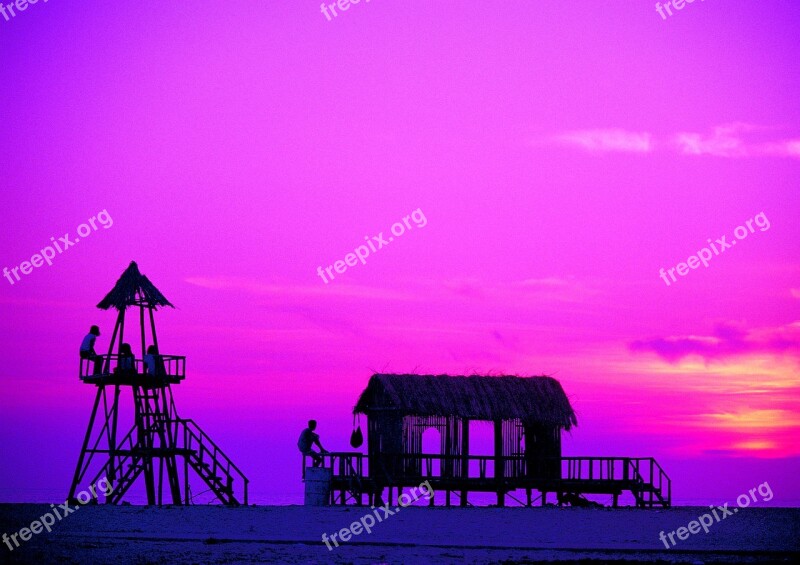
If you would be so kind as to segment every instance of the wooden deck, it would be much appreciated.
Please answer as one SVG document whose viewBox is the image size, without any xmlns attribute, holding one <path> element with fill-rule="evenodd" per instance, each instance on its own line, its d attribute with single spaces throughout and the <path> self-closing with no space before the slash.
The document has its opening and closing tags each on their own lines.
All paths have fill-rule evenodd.
<svg viewBox="0 0 800 565">
<path fill-rule="evenodd" d="M 388 489 L 388 501 L 392 503 L 393 491 L 417 486 L 427 481 L 439 496 L 444 496 L 445 505 L 451 506 L 451 495 L 455 495 L 458 505 L 467 506 L 469 492 L 497 493 L 499 507 L 504 505 L 507 496 L 519 501 L 512 493 L 519 490 L 526 492 L 524 505 L 533 505 L 532 491 L 541 492 L 541 504 L 546 505 L 548 493 L 556 494 L 554 502 L 563 503 L 571 495 L 604 494 L 613 496 L 613 505 L 617 507 L 619 495 L 630 491 L 638 508 L 671 507 L 671 480 L 654 458 L 599 457 L 565 457 L 529 462 L 523 457 L 421 455 L 382 455 L 370 471 L 368 456 L 352 452 L 332 452 L 324 454 L 324 466 L 332 470 L 331 504 L 364 504 L 364 498 L 370 505 L 383 500 L 384 490 Z M 304 456 L 303 469 L 311 461 Z"/>
</svg>

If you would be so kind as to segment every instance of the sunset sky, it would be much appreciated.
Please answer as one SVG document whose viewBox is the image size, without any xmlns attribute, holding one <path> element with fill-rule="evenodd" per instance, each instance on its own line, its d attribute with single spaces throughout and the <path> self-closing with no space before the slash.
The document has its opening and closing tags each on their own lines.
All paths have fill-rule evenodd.
<svg viewBox="0 0 800 565">
<path fill-rule="evenodd" d="M 162 353 L 187 356 L 187 380 L 174 390 L 180 414 L 197 421 L 250 477 L 252 502 L 302 503 L 297 436 L 309 418 L 316 418 L 325 448 L 348 450 L 353 406 L 373 372 L 552 375 L 563 384 L 580 423 L 564 440 L 565 455 L 654 456 L 671 476 L 675 503 L 720 504 L 768 480 L 777 506 L 800 506 L 800 197 L 799 3 L 697 0 L 664 21 L 650 2 L 362 0 L 328 22 L 317 1 L 293 0 L 104 3 L 49 0 L 0 21 L 0 207 L 0 268 L 12 269 L 105 209 L 112 220 L 31 273 L 0 278 L 3 393 L 0 397 L 0 501 L 63 501 L 69 488 L 95 391 L 77 379 L 78 345 L 92 323 L 102 327 L 97 349 L 107 349 L 115 315 L 95 308 L 132 259 L 177 307 L 156 313 Z M 676 267 L 722 236 L 736 244 L 667 285 L 658 272 Z M 318 274 L 382 232 L 387 244 L 325 284 Z M 390 226 L 415 212 L 426 220 L 393 237 Z"/>
</svg>

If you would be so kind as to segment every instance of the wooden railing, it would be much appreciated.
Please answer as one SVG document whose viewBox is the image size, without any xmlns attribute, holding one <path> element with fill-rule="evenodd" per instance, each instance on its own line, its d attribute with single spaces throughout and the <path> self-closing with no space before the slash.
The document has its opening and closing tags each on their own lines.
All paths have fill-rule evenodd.
<svg viewBox="0 0 800 565">
<path fill-rule="evenodd" d="M 446 477 L 461 476 L 457 469 L 466 469 L 465 477 L 474 478 L 495 478 L 494 467 L 501 463 L 508 468 L 510 464 L 524 476 L 530 464 L 546 464 L 559 463 L 561 469 L 560 478 L 576 480 L 607 480 L 638 481 L 652 484 L 658 488 L 669 487 L 671 482 L 667 474 L 654 458 L 576 456 L 541 458 L 526 458 L 522 455 L 508 456 L 479 455 L 407 454 L 380 454 L 378 459 L 386 465 L 417 474 L 432 477 Z M 357 452 L 328 452 L 321 454 L 325 461 L 325 467 L 335 469 L 334 474 L 354 474 L 347 469 L 358 469 L 355 474 L 361 474 L 367 456 Z M 312 462 L 310 456 L 304 456 L 304 465 Z M 464 461 L 475 464 L 461 466 L 454 463 Z M 504 477 L 516 476 L 508 474 L 507 469 L 503 473 Z"/>
<path fill-rule="evenodd" d="M 184 436 L 184 448 L 191 451 L 195 463 L 208 470 L 212 477 L 225 476 L 224 488 L 232 499 L 233 497 L 233 482 L 235 477 L 239 478 L 243 486 L 243 505 L 248 505 L 248 493 L 249 481 L 245 475 L 203 430 L 192 419 L 176 419 L 176 423 L 183 426 Z"/>
<path fill-rule="evenodd" d="M 658 499 L 668 507 L 671 502 L 671 480 L 654 458 L 605 457 L 583 457 L 579 456 L 540 458 L 527 458 L 522 455 L 503 456 L 481 455 L 405 454 L 381 454 L 370 462 L 364 454 L 351 452 L 331 452 L 322 454 L 324 466 L 331 469 L 334 477 L 365 477 L 364 470 L 368 471 L 370 477 L 383 482 L 394 483 L 423 478 L 434 479 L 507 480 L 519 478 L 548 481 L 576 481 L 600 484 L 614 482 L 620 488 L 633 492 L 639 502 L 651 503 Z M 310 462 L 308 456 L 303 456 L 303 466 Z M 363 468 L 366 460 L 368 464 L 368 469 Z"/>
<path fill-rule="evenodd" d="M 80 358 L 79 375 L 81 379 L 112 375 L 141 375 L 145 377 L 154 377 L 145 373 L 144 360 L 117 354 L 98 355 L 94 358 Z M 181 380 L 185 378 L 185 356 L 163 355 L 155 355 L 156 372 L 155 376 Z M 102 367 L 99 373 L 95 372 L 96 363 Z M 101 364 L 95 359 L 101 359 Z M 124 366 L 130 362 L 130 367 Z"/>
<path fill-rule="evenodd" d="M 364 461 L 368 456 L 358 452 L 324 452 L 319 455 L 322 459 L 322 466 L 331 470 L 334 477 L 356 477 L 360 478 L 364 477 Z M 305 478 L 305 468 L 313 464 L 313 460 L 311 456 L 303 455 L 302 460 L 303 464 L 302 471 L 303 478 Z"/>
<path fill-rule="evenodd" d="M 667 474 L 660 465 L 654 458 L 629 458 L 631 466 L 644 484 L 652 485 L 661 498 L 667 505 L 671 505 L 671 480 Z M 653 501 L 651 496 L 649 502 Z"/>
<path fill-rule="evenodd" d="M 522 455 L 508 456 L 480 455 L 409 454 L 380 454 L 377 460 L 370 462 L 372 474 L 387 475 L 394 478 L 414 478 L 418 477 L 492 479 L 499 477 L 506 477 L 525 476 L 526 460 Z"/>
</svg>

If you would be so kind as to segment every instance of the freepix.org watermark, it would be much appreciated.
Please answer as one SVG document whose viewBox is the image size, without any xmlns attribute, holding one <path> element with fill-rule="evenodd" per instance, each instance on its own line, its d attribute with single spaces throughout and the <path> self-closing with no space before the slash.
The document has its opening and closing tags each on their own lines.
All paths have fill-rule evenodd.
<svg viewBox="0 0 800 565">
<path fill-rule="evenodd" d="M 331 542 L 337 547 L 339 547 L 339 543 L 336 538 L 339 537 L 341 542 L 347 542 L 354 536 L 358 536 L 364 531 L 369 534 L 372 532 L 372 528 L 376 523 L 376 518 L 378 523 L 389 517 L 398 513 L 401 509 L 406 507 L 423 497 L 427 500 L 431 500 L 435 493 L 427 480 L 417 487 L 413 487 L 410 492 L 401 494 L 398 498 L 398 504 L 400 505 L 392 510 L 389 504 L 377 508 L 371 507 L 374 511 L 363 516 L 359 520 L 352 522 L 348 528 L 343 528 L 329 537 L 326 533 L 322 533 L 322 540 L 331 552 L 332 551 Z"/>
<path fill-rule="evenodd" d="M 756 490 L 764 502 L 769 501 L 773 498 L 773 492 L 766 481 L 755 488 L 751 488 L 748 492 L 737 497 L 737 501 L 738 508 L 728 509 L 729 503 L 726 502 L 723 506 L 710 505 L 709 507 L 713 512 L 704 514 L 698 517 L 698 520 L 693 520 L 685 527 L 679 527 L 676 531 L 672 531 L 665 535 L 664 531 L 660 531 L 659 538 L 664 544 L 667 549 L 674 547 L 677 543 L 674 538 L 676 534 L 679 540 L 687 540 L 690 534 L 699 534 L 701 527 L 707 535 L 710 526 L 737 513 L 739 508 L 745 508 L 749 506 L 751 502 L 757 502 Z M 672 545 L 671 547 L 667 541 L 667 536 Z"/>
<path fill-rule="evenodd" d="M 20 538 L 23 542 L 28 541 L 35 535 L 40 534 L 44 528 L 49 533 L 56 522 L 61 520 L 92 500 L 98 498 L 98 491 L 106 497 L 112 493 L 114 489 L 109 483 L 105 476 L 87 488 L 90 492 L 82 491 L 77 495 L 78 504 L 71 507 L 69 501 L 59 505 L 51 504 L 51 511 L 44 514 L 39 519 L 32 522 L 29 527 L 25 527 L 9 536 L 6 532 L 2 534 L 2 541 L 10 551 L 20 547 L 20 543 L 17 538 Z M 14 546 L 10 545 L 13 540 Z"/>
<path fill-rule="evenodd" d="M 30 5 L 34 5 L 40 0 L 16 0 L 7 4 L 3 5 L 3 0 L 0 0 L 0 13 L 5 19 L 5 21 L 9 21 L 19 13 L 25 11 Z M 45 4 L 49 0 L 43 0 Z"/>
<path fill-rule="evenodd" d="M 32 270 L 46 264 L 51 267 L 53 260 L 56 256 L 56 251 L 60 254 L 79 242 L 81 238 L 86 238 L 98 229 L 98 222 L 105 230 L 113 226 L 113 220 L 105 209 L 86 221 L 89 223 L 80 224 L 76 229 L 78 237 L 70 240 L 70 234 L 66 233 L 61 238 L 50 237 L 51 245 L 45 247 L 31 257 L 30 261 L 24 261 L 17 266 L 10 269 L 7 267 L 3 267 L 3 275 L 12 286 L 21 279 L 19 272 L 25 275 L 31 274 Z"/>
<path fill-rule="evenodd" d="M 324 269 L 319 265 L 317 273 L 325 284 L 335 278 L 333 271 L 340 274 L 344 273 L 348 267 L 356 266 L 360 260 L 361 264 L 366 264 L 366 259 L 370 254 L 370 250 L 374 253 L 384 247 L 394 240 L 394 236 L 399 237 L 412 229 L 411 219 L 416 227 L 421 228 L 427 224 L 427 220 L 420 208 L 418 208 L 398 222 L 394 223 L 390 229 L 392 234 L 387 240 L 384 236 L 384 232 L 380 232 L 378 236 L 365 236 L 367 245 L 361 245 L 355 248 L 354 252 L 346 254 L 343 260 L 338 260 Z"/>
<path fill-rule="evenodd" d="M 656 2 L 655 8 L 658 13 L 662 18 L 662 20 L 666 20 L 667 17 L 664 12 L 665 10 L 669 16 L 673 16 L 673 13 L 670 7 L 674 8 L 676 10 L 681 10 L 685 7 L 687 3 L 691 4 L 696 0 L 669 0 L 662 6 L 661 2 Z"/>
<path fill-rule="evenodd" d="M 745 222 L 746 226 L 742 225 L 736 227 L 733 232 L 736 240 L 726 241 L 727 236 L 723 235 L 712 243 L 711 238 L 707 239 L 707 243 L 712 248 L 705 247 L 698 251 L 696 255 L 690 255 L 685 263 L 680 263 L 675 267 L 667 269 L 661 268 L 659 272 L 660 277 L 668 287 L 671 284 L 667 276 L 667 272 L 671 278 L 672 282 L 678 281 L 675 276 L 675 271 L 681 276 L 686 276 L 690 269 L 697 269 L 701 264 L 707 268 L 711 259 L 716 256 L 720 255 L 737 243 L 737 240 L 743 240 L 751 233 L 756 232 L 753 226 L 754 222 L 761 232 L 766 231 L 770 228 L 771 224 L 762 211 L 754 217 Z"/>
<path fill-rule="evenodd" d="M 353 5 L 359 4 L 362 0 L 338 0 L 330 4 L 322 3 L 321 6 L 321 12 L 327 19 L 327 21 L 332 21 L 331 15 L 329 14 L 329 10 L 333 14 L 333 18 L 337 17 L 338 15 L 336 11 L 337 7 L 342 12 L 346 11 Z M 365 3 L 369 3 L 371 0 L 365 0 Z"/>
</svg>

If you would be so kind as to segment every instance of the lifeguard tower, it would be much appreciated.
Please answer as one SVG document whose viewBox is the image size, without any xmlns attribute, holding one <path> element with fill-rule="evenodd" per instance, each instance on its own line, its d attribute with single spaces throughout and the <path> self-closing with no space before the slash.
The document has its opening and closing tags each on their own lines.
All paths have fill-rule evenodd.
<svg viewBox="0 0 800 565">
<path fill-rule="evenodd" d="M 248 503 L 248 480 L 240 470 L 193 420 L 179 418 L 170 386 L 180 384 L 185 377 L 185 357 L 160 354 L 153 312 L 160 307 L 175 307 L 139 270 L 135 262 L 131 262 L 113 288 L 97 306 L 103 310 L 116 309 L 118 313 L 107 354 L 95 359 L 81 359 L 79 376 L 83 383 L 96 387 L 95 399 L 68 498 L 72 501 L 81 485 L 96 485 L 103 477 L 110 486 L 102 498 L 106 503 L 119 504 L 139 478 L 143 476 L 147 503 L 162 505 L 166 496 L 167 504 L 188 505 L 193 501 L 190 473 L 200 479 L 221 504 L 232 506 Z M 135 314 L 138 309 L 138 331 L 131 338 L 140 337 L 141 357 L 124 354 L 126 315 L 130 310 Z M 153 349 L 145 364 L 146 353 L 152 345 Z"/>
</svg>

